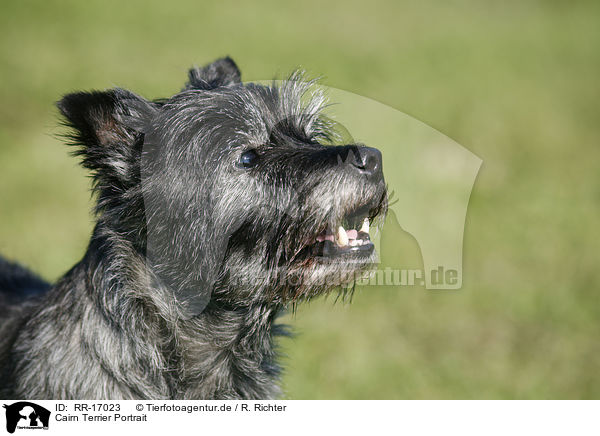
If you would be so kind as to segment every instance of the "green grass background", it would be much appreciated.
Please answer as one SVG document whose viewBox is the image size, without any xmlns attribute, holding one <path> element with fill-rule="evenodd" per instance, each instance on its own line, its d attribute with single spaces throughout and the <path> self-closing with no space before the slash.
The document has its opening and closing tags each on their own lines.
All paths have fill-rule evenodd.
<svg viewBox="0 0 600 436">
<path fill-rule="evenodd" d="M 187 67 L 229 54 L 239 63 L 246 81 L 282 77 L 298 66 L 324 78 L 323 83 L 377 100 L 420 119 L 484 159 L 472 196 L 465 229 L 463 290 L 431 292 L 420 288 L 363 288 L 349 306 L 322 299 L 303 306 L 285 320 L 294 326 L 298 336 L 283 341 L 285 368 L 284 385 L 287 398 L 360 399 L 397 398 L 600 398 L 600 289 L 599 270 L 600 163 L 599 84 L 600 62 L 600 3 L 547 1 L 350 2 L 344 1 L 259 2 L 141 1 L 2 1 L 0 9 L 0 252 L 28 265 L 48 279 L 56 279 L 83 255 L 91 228 L 89 180 L 55 135 L 61 132 L 53 102 L 68 91 L 123 86 L 152 99 L 173 94 L 182 86 Z"/>
</svg>

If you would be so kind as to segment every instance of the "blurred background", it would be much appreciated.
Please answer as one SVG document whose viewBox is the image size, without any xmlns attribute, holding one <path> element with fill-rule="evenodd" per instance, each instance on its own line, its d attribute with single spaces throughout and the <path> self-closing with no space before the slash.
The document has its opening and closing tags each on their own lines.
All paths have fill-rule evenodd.
<svg viewBox="0 0 600 436">
<path fill-rule="evenodd" d="M 465 225 L 463 289 L 456 291 L 431 291 L 418 287 L 368 287 L 357 289 L 352 304 L 335 303 L 333 298 L 312 301 L 285 318 L 298 335 L 282 341 L 286 399 L 533 398 L 600 398 L 600 275 L 599 271 L 600 159 L 600 45 L 600 2 L 518 1 L 374 2 L 322 1 L 283 2 L 113 1 L 3 1 L 0 7 L 0 253 L 24 263 L 51 281 L 57 278 L 83 256 L 92 226 L 89 179 L 56 135 L 62 133 L 53 104 L 64 92 L 120 86 L 150 98 L 169 96 L 181 89 L 188 67 L 230 54 L 240 66 L 244 81 L 284 77 L 298 66 L 323 79 L 321 83 L 371 98 L 406 113 L 439 130 L 484 160 L 473 191 Z M 414 263 L 415 242 L 407 238 L 401 245 L 406 247 L 406 264 Z"/>
</svg>

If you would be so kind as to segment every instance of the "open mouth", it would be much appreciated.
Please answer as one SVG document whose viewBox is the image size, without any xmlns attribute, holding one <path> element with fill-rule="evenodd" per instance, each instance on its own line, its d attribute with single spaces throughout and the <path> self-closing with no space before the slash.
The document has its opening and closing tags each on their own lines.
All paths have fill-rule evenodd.
<svg viewBox="0 0 600 436">
<path fill-rule="evenodd" d="M 341 223 L 338 224 L 336 228 L 329 227 L 320 232 L 316 237 L 314 242 L 311 246 L 311 251 L 313 256 L 322 257 L 335 257 L 340 256 L 365 257 L 370 256 L 374 249 L 374 244 L 371 242 L 369 233 L 371 224 L 374 217 L 370 214 L 368 209 L 355 211 L 344 217 Z"/>
<path fill-rule="evenodd" d="M 359 204 L 342 214 L 332 217 L 320 227 L 318 225 L 313 236 L 305 239 L 304 247 L 299 251 L 295 258 L 303 262 L 320 259 L 325 260 L 348 262 L 354 261 L 363 264 L 373 261 L 374 246 L 370 236 L 370 231 L 385 214 L 387 207 L 387 197 L 385 191 L 380 198 Z"/>
<path fill-rule="evenodd" d="M 341 224 L 334 233 L 328 229 L 317 236 L 315 244 L 313 246 L 313 254 L 323 257 L 329 257 L 348 254 L 370 255 L 374 248 L 374 244 L 371 242 L 369 234 L 369 218 L 364 218 L 359 229 L 346 229 Z"/>
</svg>

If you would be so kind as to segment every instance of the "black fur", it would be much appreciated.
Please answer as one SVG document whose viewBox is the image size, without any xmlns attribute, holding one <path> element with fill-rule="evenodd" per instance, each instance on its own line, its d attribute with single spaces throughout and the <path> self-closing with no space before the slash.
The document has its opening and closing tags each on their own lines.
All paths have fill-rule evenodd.
<svg viewBox="0 0 600 436">
<path fill-rule="evenodd" d="M 277 87 L 241 83 L 238 67 L 227 57 L 202 68 L 192 68 L 185 89 L 171 98 L 152 102 L 123 89 L 68 94 L 57 105 L 71 129 L 70 140 L 85 167 L 92 172 L 97 200 L 97 222 L 85 257 L 48 290 L 48 285 L 16 265 L 0 261 L 0 395 L 4 398 L 69 399 L 122 399 L 155 398 L 196 399 L 273 398 L 279 395 L 275 337 L 286 332 L 274 319 L 288 306 L 352 282 L 356 275 L 368 272 L 376 256 L 364 232 L 347 245 L 331 241 L 340 224 L 358 228 L 365 217 L 377 221 L 386 213 L 387 201 L 379 151 L 356 144 L 338 146 L 324 145 L 336 135 L 329 121 L 320 114 L 325 101 L 321 93 L 297 74 Z"/>
</svg>

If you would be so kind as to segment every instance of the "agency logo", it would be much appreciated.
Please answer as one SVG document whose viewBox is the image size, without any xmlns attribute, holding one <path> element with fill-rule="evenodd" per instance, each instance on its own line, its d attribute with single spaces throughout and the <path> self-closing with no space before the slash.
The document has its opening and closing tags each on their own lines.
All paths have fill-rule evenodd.
<svg viewBox="0 0 600 436">
<path fill-rule="evenodd" d="M 50 415 L 50 411 L 34 403 L 22 401 L 23 402 L 17 402 L 10 405 L 2 405 L 6 410 L 6 430 L 10 433 L 14 433 L 16 429 L 48 429 Z"/>
</svg>

